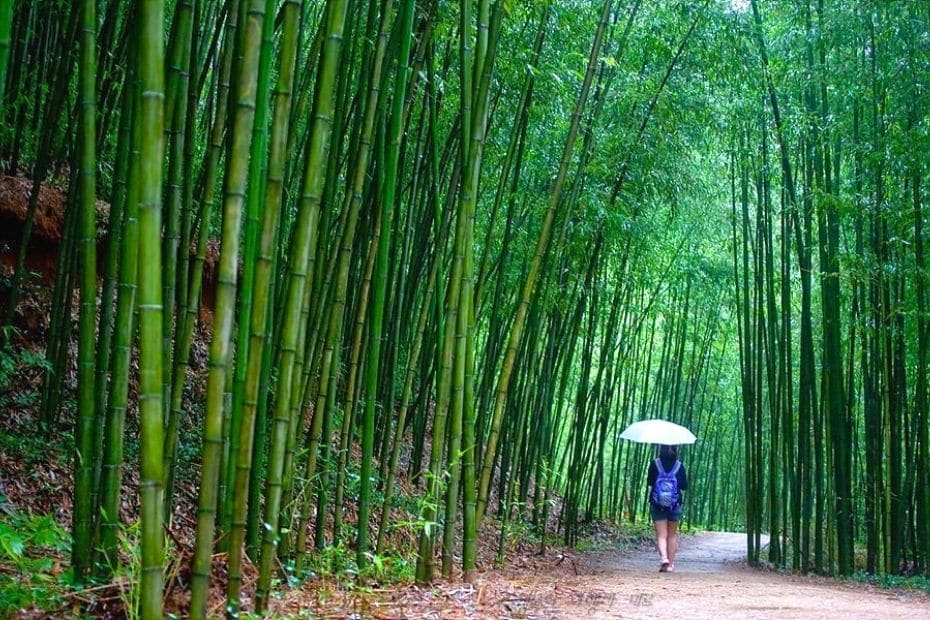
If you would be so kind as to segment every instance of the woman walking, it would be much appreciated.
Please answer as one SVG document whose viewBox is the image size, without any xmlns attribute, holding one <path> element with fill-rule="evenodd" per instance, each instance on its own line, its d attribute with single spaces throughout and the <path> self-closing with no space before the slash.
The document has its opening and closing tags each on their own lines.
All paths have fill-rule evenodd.
<svg viewBox="0 0 930 620">
<path fill-rule="evenodd" d="M 678 458 L 677 446 L 661 445 L 658 457 L 651 462 L 647 476 L 647 482 L 652 520 L 655 528 L 657 548 L 660 556 L 659 572 L 673 572 L 675 568 L 675 557 L 677 549 L 677 532 L 682 513 L 683 492 L 689 488 L 685 467 Z"/>
</svg>

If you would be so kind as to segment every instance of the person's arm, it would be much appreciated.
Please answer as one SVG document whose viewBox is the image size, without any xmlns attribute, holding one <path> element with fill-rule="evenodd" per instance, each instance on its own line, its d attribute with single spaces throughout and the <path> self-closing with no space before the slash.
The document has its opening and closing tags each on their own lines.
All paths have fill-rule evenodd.
<svg viewBox="0 0 930 620">
<path fill-rule="evenodd" d="M 684 501 L 685 493 L 688 489 L 689 484 L 687 475 L 686 470 L 684 464 L 682 464 L 677 475 L 678 479 L 679 487 L 679 503 L 683 505 Z"/>
<path fill-rule="evenodd" d="M 651 489 L 655 484 L 657 478 L 658 472 L 655 465 L 654 461 L 651 461 L 648 469 L 647 476 L 646 494 L 646 498 L 647 504 L 650 500 L 651 496 Z"/>
</svg>

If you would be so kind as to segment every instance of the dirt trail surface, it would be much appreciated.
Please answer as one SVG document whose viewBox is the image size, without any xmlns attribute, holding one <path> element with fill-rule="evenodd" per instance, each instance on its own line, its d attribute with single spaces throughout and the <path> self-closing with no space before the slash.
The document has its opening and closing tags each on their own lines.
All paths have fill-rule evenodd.
<svg viewBox="0 0 930 620">
<path fill-rule="evenodd" d="M 659 574 L 655 552 L 640 552 L 623 555 L 599 552 L 582 556 L 577 563 L 578 575 L 566 576 L 551 584 L 547 608 L 535 613 L 528 608 L 526 617 L 559 618 L 655 618 L 659 617 L 704 618 L 889 618 L 901 617 L 930 618 L 930 597 L 923 594 L 884 590 L 863 584 L 838 582 L 830 579 L 783 575 L 749 568 L 745 564 L 745 535 L 729 533 L 703 533 L 693 536 L 682 536 L 674 574 Z"/>
<path fill-rule="evenodd" d="M 588 620 L 666 618 L 711 619 L 837 619 L 930 618 L 930 595 L 882 589 L 869 585 L 821 578 L 784 575 L 745 566 L 745 534 L 705 533 L 681 538 L 675 573 L 659 574 L 655 551 L 596 551 L 569 557 L 556 553 L 533 557 L 528 556 L 511 567 L 482 573 L 475 584 L 450 582 L 429 588 L 374 589 L 369 595 L 339 600 L 338 595 L 314 610 L 323 618 L 431 619 L 509 619 L 516 618 Z M 299 595 L 282 599 L 276 611 L 285 617 L 307 608 Z"/>
</svg>

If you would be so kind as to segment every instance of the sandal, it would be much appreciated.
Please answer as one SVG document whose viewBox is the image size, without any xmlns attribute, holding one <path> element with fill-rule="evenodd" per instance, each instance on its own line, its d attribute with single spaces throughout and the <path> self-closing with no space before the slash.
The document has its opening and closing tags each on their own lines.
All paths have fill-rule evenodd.
<svg viewBox="0 0 930 620">
<path fill-rule="evenodd" d="M 665 573 L 666 572 L 675 572 L 675 566 L 673 563 L 669 563 L 667 566 Z"/>
<path fill-rule="evenodd" d="M 668 572 L 670 564 L 668 560 L 662 560 L 662 561 L 659 568 L 659 572 Z"/>
</svg>

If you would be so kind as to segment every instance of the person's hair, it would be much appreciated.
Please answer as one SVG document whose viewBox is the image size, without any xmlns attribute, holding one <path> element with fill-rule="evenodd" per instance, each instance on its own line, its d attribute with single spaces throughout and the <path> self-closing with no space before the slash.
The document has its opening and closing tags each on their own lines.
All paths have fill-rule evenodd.
<svg viewBox="0 0 930 620">
<path fill-rule="evenodd" d="M 660 448 L 660 457 L 667 457 L 677 459 L 678 457 L 678 451 L 677 446 L 669 445 L 662 445 Z"/>
</svg>

